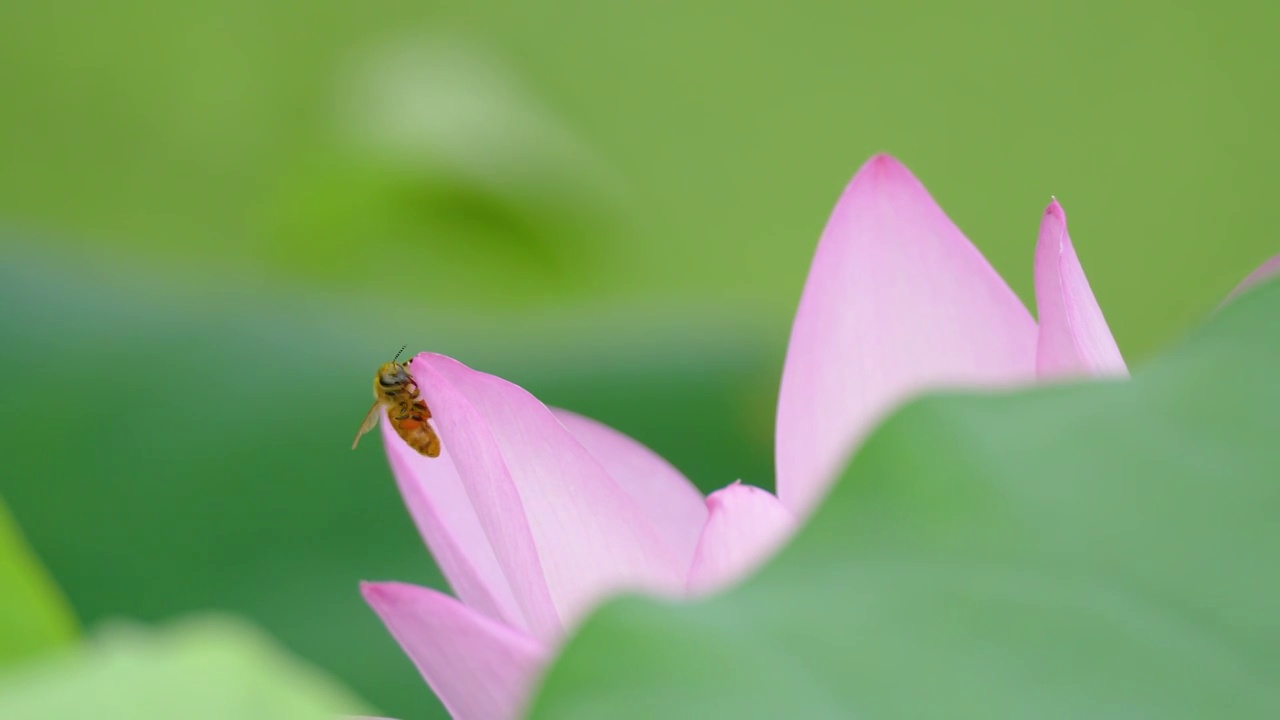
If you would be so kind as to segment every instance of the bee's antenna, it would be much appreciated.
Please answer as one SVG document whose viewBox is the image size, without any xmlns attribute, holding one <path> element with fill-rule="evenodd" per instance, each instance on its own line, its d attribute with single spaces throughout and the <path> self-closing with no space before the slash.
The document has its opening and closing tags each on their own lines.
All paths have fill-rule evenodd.
<svg viewBox="0 0 1280 720">
<path fill-rule="evenodd" d="M 396 362 L 400 356 L 407 347 L 407 343 L 397 352 L 392 362 Z"/>
</svg>

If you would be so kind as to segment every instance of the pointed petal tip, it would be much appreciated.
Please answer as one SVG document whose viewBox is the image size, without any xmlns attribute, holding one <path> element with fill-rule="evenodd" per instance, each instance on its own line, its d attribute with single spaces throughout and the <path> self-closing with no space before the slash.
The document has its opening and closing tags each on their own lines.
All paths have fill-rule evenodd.
<svg viewBox="0 0 1280 720">
<path fill-rule="evenodd" d="M 365 600 L 372 605 L 391 601 L 403 584 L 392 581 L 367 581 L 361 580 L 359 584 L 360 593 Z"/>
<path fill-rule="evenodd" d="M 915 176 L 911 172 L 902 162 L 892 155 L 882 152 L 874 155 L 861 166 L 854 175 L 849 184 L 850 188 L 863 181 L 881 183 L 897 181 L 904 179 L 914 180 Z"/>
<path fill-rule="evenodd" d="M 690 568 L 687 585 L 690 593 L 700 595 L 731 584 L 758 566 L 784 542 L 795 526 L 795 518 L 772 493 L 739 481 L 710 494 L 707 499 L 709 515 L 694 561 Z"/>
<path fill-rule="evenodd" d="M 1038 377 L 1042 380 L 1097 376 L 1127 377 L 1127 368 L 1086 277 L 1069 235 L 1065 211 L 1054 197 L 1042 217 L 1036 249 L 1034 270 L 1037 308 L 1039 314 L 1036 365 Z"/>
<path fill-rule="evenodd" d="M 1052 198 L 1043 214 L 1036 249 L 1037 262 L 1044 262 L 1055 261 L 1070 245 L 1070 240 L 1067 231 L 1067 218 L 1064 210 L 1056 198 Z"/>
<path fill-rule="evenodd" d="M 773 496 L 773 494 L 754 486 L 745 484 L 739 479 L 724 487 L 709 494 L 705 500 L 706 506 L 709 513 L 713 513 L 723 510 L 726 504 L 732 502 L 740 497 L 751 496 L 758 494 Z"/>
<path fill-rule="evenodd" d="M 884 170 L 906 170 L 904 164 L 891 154 L 886 152 L 880 152 L 875 154 L 865 163 L 864 167 L 873 168 Z"/>
<path fill-rule="evenodd" d="M 1045 219 L 1052 219 L 1065 224 L 1066 222 L 1066 217 L 1064 209 L 1056 197 L 1051 196 L 1051 201 L 1044 211 Z"/>
<path fill-rule="evenodd" d="M 464 368 L 469 369 L 466 365 L 451 357 L 436 352 L 423 351 L 413 356 L 407 363 L 410 367 L 421 366 L 427 369 L 433 369 L 437 366 L 443 364 L 450 366 L 460 366 Z"/>
</svg>

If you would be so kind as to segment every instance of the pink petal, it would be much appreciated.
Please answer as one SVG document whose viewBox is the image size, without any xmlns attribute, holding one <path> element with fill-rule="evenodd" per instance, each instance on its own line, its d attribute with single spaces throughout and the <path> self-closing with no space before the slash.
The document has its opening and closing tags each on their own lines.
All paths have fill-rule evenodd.
<svg viewBox="0 0 1280 720">
<path fill-rule="evenodd" d="M 780 543 L 788 537 L 795 524 L 794 517 L 773 494 L 755 487 L 735 483 L 710 495 L 706 501 L 709 513 L 688 577 L 688 588 L 691 595 L 712 592 L 732 583 L 751 571 L 774 551 Z"/>
<path fill-rule="evenodd" d="M 1240 294 L 1262 282 L 1280 274 L 1280 255 L 1276 255 L 1266 261 L 1243 280 L 1233 289 L 1224 302 L 1229 302 Z"/>
<path fill-rule="evenodd" d="M 442 447 L 440 457 L 426 458 L 407 445 L 383 418 L 382 424 L 384 445 L 399 488 L 412 517 L 439 567 L 457 596 L 467 605 L 494 619 L 521 629 L 529 626 L 491 547 L 452 460 L 448 447 Z"/>
<path fill-rule="evenodd" d="M 707 517 L 704 499 L 700 491 L 674 467 L 659 455 L 630 437 L 594 420 L 565 410 L 553 408 L 553 412 L 561 422 L 632 498 L 674 552 L 680 565 L 686 568 L 691 561 Z"/>
<path fill-rule="evenodd" d="M 995 386 L 1034 379 L 1036 327 L 1028 311 L 981 254 L 954 225 L 910 171 L 890 156 L 879 154 L 862 167 L 849 184 L 829 220 L 816 251 L 793 326 L 780 393 L 777 423 L 777 484 L 780 500 L 797 514 L 803 513 L 823 494 L 853 448 L 881 417 L 910 395 L 944 386 Z"/>
<path fill-rule="evenodd" d="M 1035 261 L 1035 278 L 1039 331 L 1037 350 L 1037 373 L 1041 379 L 1086 376 L 1128 376 L 1127 368 L 1089 285 L 1068 234 L 1065 213 L 1055 199 L 1045 211 L 1040 228 Z"/>
<path fill-rule="evenodd" d="M 401 583 L 362 583 L 361 590 L 366 600 L 378 615 L 453 717 L 459 720 L 500 720 L 519 716 L 538 673 L 547 657 L 546 649 L 530 636 L 477 613 L 451 597 L 429 589 Z"/>
<path fill-rule="evenodd" d="M 544 641 L 555 637 L 602 596 L 626 590 L 678 591 L 683 586 L 683 568 L 636 503 L 542 403 L 518 386 L 484 373 L 477 372 L 446 356 L 423 352 L 412 361 L 411 370 L 431 411 L 443 446 L 449 448 L 464 489 L 533 634 Z"/>
</svg>

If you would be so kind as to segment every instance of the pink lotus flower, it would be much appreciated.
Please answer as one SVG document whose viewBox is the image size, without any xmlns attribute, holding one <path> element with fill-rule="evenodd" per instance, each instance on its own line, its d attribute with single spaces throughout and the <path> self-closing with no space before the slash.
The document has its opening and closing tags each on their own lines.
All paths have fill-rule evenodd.
<svg viewBox="0 0 1280 720">
<path fill-rule="evenodd" d="M 419 456 L 382 423 L 386 451 L 409 510 L 458 599 L 433 590 L 397 583 L 364 583 L 363 594 L 451 713 L 464 720 L 518 717 L 543 665 L 576 622 L 605 596 L 631 590 L 676 597 L 711 592 L 733 582 L 771 553 L 819 500 L 860 440 L 882 416 L 910 396 L 938 387 L 998 387 L 1073 376 L 1127 375 L 1127 370 L 1070 243 L 1064 213 L 1055 200 L 1042 218 L 1034 268 L 1039 324 L 979 252 L 940 209 L 917 179 L 893 158 L 881 154 L 862 167 L 844 191 L 822 235 L 794 323 L 781 386 L 776 430 L 777 496 L 737 482 L 704 498 L 679 471 L 633 439 L 580 415 L 547 407 L 521 388 L 435 353 L 418 354 L 409 367 L 432 413 L 444 450 L 436 460 Z"/>
</svg>

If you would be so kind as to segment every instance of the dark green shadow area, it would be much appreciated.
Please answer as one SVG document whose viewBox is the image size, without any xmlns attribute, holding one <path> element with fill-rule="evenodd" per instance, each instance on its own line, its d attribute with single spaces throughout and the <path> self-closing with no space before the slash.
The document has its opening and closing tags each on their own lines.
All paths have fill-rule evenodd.
<svg viewBox="0 0 1280 720">
<path fill-rule="evenodd" d="M 5 339 L 0 366 L 6 410 L 0 447 L 6 466 L 0 477 L 0 493 L 87 627 L 118 616 L 154 622 L 202 610 L 234 611 L 257 622 L 295 652 L 334 674 L 382 712 L 400 718 L 444 717 L 433 696 L 356 592 L 360 579 L 397 579 L 440 587 L 443 583 L 404 509 L 377 443 L 348 447 L 369 401 L 371 373 L 402 343 L 452 353 L 466 362 L 524 385 L 545 401 L 592 415 L 626 430 L 669 458 L 707 490 L 741 477 L 766 485 L 771 473 L 771 406 L 782 348 L 769 353 L 732 332 L 705 332 L 695 341 L 674 334 L 641 338 L 622 348 L 615 339 L 643 331 L 624 325 L 549 332 L 540 345 L 515 326 L 505 337 L 482 328 L 448 327 L 447 319 L 409 309 L 391 319 L 333 311 L 332 304 L 234 288 L 206 295 L 163 288 L 151 278 L 106 266 L 85 269 L 19 258 L 0 265 L 0 336 Z"/>
<path fill-rule="evenodd" d="M 744 586 L 702 603 L 676 606 L 635 598 L 613 601 L 590 618 L 551 671 L 532 715 L 538 718 L 1133 718 L 1275 717 L 1280 714 L 1280 524 L 1280 381 L 1280 283 L 1271 282 L 1226 307 L 1190 339 L 1123 382 L 1055 386 L 1010 394 L 933 396 L 913 403 L 893 416 L 860 450 L 822 507 L 790 547 Z"/>
</svg>

